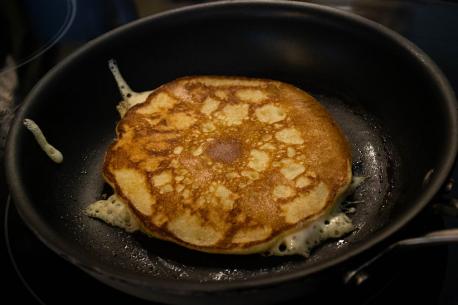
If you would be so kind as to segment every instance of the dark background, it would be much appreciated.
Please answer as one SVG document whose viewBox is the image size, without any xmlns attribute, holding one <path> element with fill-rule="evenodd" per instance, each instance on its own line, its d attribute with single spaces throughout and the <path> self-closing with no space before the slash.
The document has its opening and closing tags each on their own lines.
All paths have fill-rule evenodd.
<svg viewBox="0 0 458 305">
<path fill-rule="evenodd" d="M 10 120 L 14 117 L 14 111 L 33 86 L 45 73 L 62 59 L 83 44 L 105 32 L 133 20 L 169 9 L 206 1 L 152 0 L 115 0 L 111 1 L 69 0 L 17 0 L 19 1 L 0 1 L 0 158 L 3 158 L 3 149 Z M 113 304 L 140 304 L 147 303 L 104 286 L 56 255 L 39 242 L 18 217 L 13 204 L 8 201 L 8 193 L 3 174 L 3 164 L 1 160 L 0 191 L 0 218 L 2 223 L 1 256 L 2 303 L 49 304 L 92 302 L 98 300 Z M 383 261 L 379 271 L 368 282 L 356 289 L 341 287 L 328 288 L 328 293 L 287 303 L 301 304 L 320 302 L 350 301 L 356 304 L 385 304 L 389 302 L 414 302 L 422 304 L 458 304 L 458 247 L 452 246 L 415 250 L 415 252 L 399 253 Z M 454 1 L 357 1 L 344 0 L 326 1 L 311 1 L 358 14 L 381 23 L 411 40 L 427 53 L 440 67 L 458 93 L 458 3 Z M 430 230 L 458 227 L 457 218 L 442 215 L 432 208 L 428 208 L 394 238 L 400 238 L 419 235 Z M 454 170 L 454 178 L 458 180 L 458 171 Z M 451 196 L 458 197 L 456 187 Z"/>
</svg>

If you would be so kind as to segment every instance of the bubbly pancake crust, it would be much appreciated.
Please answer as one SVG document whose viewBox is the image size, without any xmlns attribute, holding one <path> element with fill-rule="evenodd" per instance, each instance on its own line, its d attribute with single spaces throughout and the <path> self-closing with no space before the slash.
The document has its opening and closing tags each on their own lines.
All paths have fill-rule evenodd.
<svg viewBox="0 0 458 305">
<path fill-rule="evenodd" d="M 347 142 L 339 129 L 326 111 L 313 97 L 293 86 L 272 80 L 231 77 L 203 76 L 182 78 L 166 84 L 153 91 L 144 102 L 131 108 L 117 125 L 117 138 L 107 151 L 104 166 L 104 177 L 122 200 L 130 206 L 142 223 L 143 231 L 157 238 L 172 241 L 190 248 L 208 252 L 245 254 L 264 251 L 285 235 L 302 228 L 325 213 L 343 196 L 351 181 L 350 155 Z"/>
</svg>

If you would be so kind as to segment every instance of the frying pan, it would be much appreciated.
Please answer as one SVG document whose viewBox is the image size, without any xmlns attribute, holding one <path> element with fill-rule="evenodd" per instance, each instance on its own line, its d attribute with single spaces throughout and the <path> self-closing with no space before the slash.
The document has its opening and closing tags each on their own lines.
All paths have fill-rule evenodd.
<svg viewBox="0 0 458 305">
<path fill-rule="evenodd" d="M 22 218 L 42 241 L 57 253 L 101 281 L 131 294 L 151 300 L 170 303 L 208 304 L 269 303 L 311 292 L 329 279 L 332 269 L 374 246 L 400 229 L 431 201 L 447 178 L 457 152 L 457 115 L 454 94 L 441 72 L 425 54 L 405 39 L 378 24 L 345 12 L 310 4 L 278 1 L 228 1 L 190 7 L 148 17 L 112 31 L 90 42 L 50 71 L 32 90 L 18 113 L 9 135 L 6 151 L 6 174 L 13 199 Z M 275 79 L 290 83 L 311 93 L 325 106 L 342 128 L 352 147 L 354 175 L 367 178 L 344 206 L 355 206 L 356 212 L 350 216 L 358 229 L 339 241 L 330 241 L 314 250 L 310 258 L 296 257 L 236 256 L 203 254 L 136 234 L 129 234 L 85 216 L 81 209 L 110 191 L 100 177 L 105 149 L 114 139 L 114 128 L 119 118 L 114 107 L 121 99 L 106 63 L 111 57 L 116 59 L 125 78 L 136 91 L 146 91 L 184 75 L 237 75 Z M 31 118 L 39 124 L 50 141 L 64 153 L 64 162 L 58 166 L 48 159 L 22 124 L 23 118 Z"/>
</svg>

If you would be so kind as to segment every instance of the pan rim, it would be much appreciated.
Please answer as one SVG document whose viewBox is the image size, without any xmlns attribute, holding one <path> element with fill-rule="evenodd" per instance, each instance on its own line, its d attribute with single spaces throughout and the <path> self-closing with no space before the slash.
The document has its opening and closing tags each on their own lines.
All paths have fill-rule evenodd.
<svg viewBox="0 0 458 305">
<path fill-rule="evenodd" d="M 200 4 L 177 9 L 143 18 L 115 29 L 91 41 L 59 63 L 40 80 L 29 93 L 24 103 L 16 116 L 9 133 L 5 153 L 5 166 L 7 182 L 19 214 L 26 224 L 43 243 L 64 258 L 85 271 L 122 283 L 128 283 L 167 291 L 208 292 L 225 291 L 250 288 L 256 288 L 284 283 L 290 281 L 297 280 L 339 264 L 369 249 L 397 231 L 420 212 L 431 200 L 439 190 L 446 178 L 455 160 L 458 147 L 458 132 L 456 100 L 452 88 L 443 74 L 433 61 L 415 45 L 399 34 L 375 22 L 360 16 L 337 9 L 315 4 L 290 1 L 261 0 L 263 1 L 231 0 Z M 109 38 L 142 24 L 191 12 L 203 12 L 221 7 L 236 7 L 245 6 L 249 8 L 260 6 L 264 8 L 293 9 L 307 13 L 316 12 L 337 18 L 342 18 L 346 22 L 354 23 L 364 26 L 370 30 L 376 32 L 406 50 L 418 64 L 428 71 L 431 80 L 441 93 L 444 104 L 448 109 L 448 120 L 450 125 L 449 146 L 446 153 L 439 162 L 435 172 L 428 186 L 422 190 L 422 194 L 414 206 L 396 222 L 380 230 L 367 242 L 351 249 L 343 255 L 313 266 L 298 270 L 275 274 L 275 276 L 263 275 L 257 278 L 245 280 L 236 280 L 229 282 L 207 282 L 203 284 L 197 280 L 183 279 L 172 280 L 166 279 L 158 279 L 144 274 L 130 273 L 112 268 L 100 268 L 91 263 L 89 259 L 81 258 L 67 240 L 56 237 L 48 226 L 32 211 L 28 207 L 32 206 L 32 201 L 26 193 L 22 192 L 21 178 L 16 168 L 19 161 L 16 153 L 19 130 L 22 126 L 21 122 L 29 106 L 33 104 L 34 97 L 54 76 L 79 56 L 89 51 L 94 46 Z"/>
</svg>

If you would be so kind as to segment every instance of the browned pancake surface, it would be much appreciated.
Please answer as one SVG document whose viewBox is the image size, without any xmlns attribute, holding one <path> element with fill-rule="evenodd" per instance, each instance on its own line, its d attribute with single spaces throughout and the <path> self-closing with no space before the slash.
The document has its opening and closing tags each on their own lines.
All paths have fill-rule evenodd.
<svg viewBox="0 0 458 305">
<path fill-rule="evenodd" d="M 345 191 L 351 180 L 350 155 L 345 138 L 323 107 L 308 94 L 290 85 L 276 81 L 258 79 L 213 77 L 187 77 L 165 84 L 151 93 L 146 102 L 131 108 L 117 126 L 117 138 L 107 153 L 104 166 L 104 176 L 120 197 L 131 206 L 142 221 L 145 231 L 158 238 L 172 241 L 191 248 L 209 252 L 228 253 L 248 253 L 262 251 L 287 232 L 299 229 L 326 212 Z"/>
</svg>

